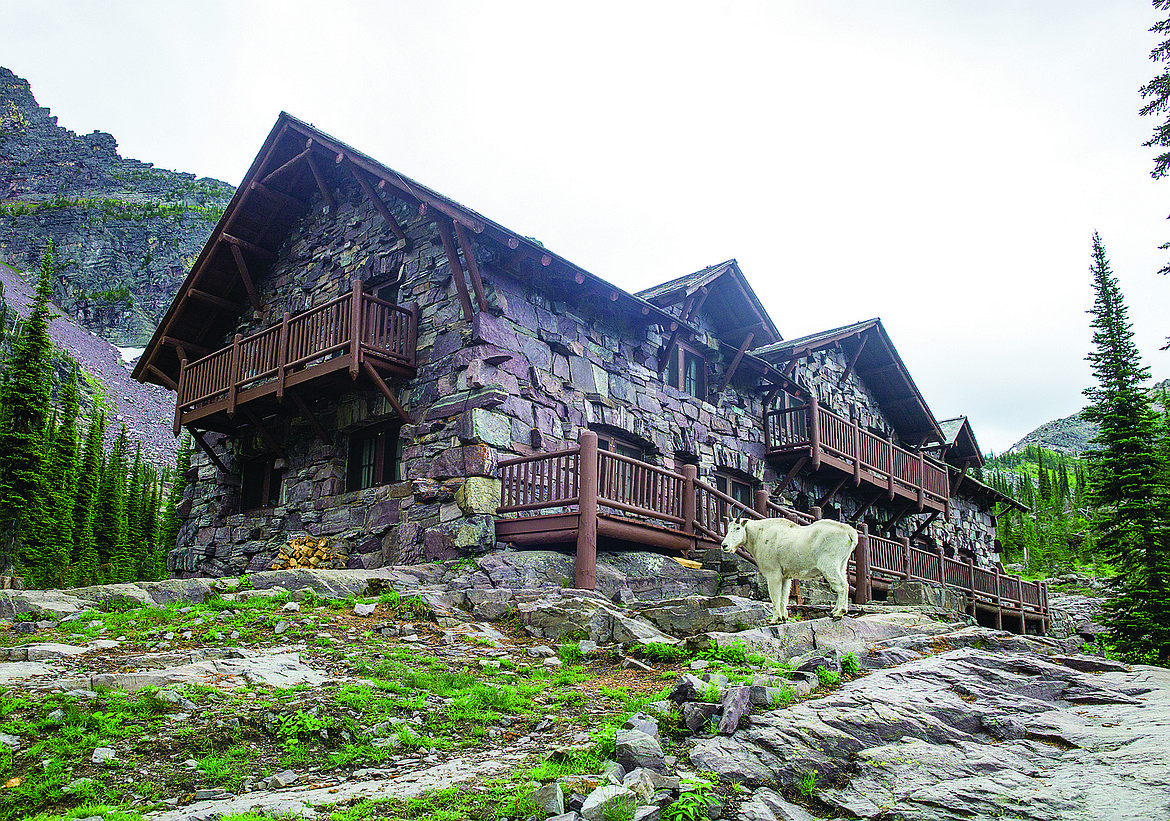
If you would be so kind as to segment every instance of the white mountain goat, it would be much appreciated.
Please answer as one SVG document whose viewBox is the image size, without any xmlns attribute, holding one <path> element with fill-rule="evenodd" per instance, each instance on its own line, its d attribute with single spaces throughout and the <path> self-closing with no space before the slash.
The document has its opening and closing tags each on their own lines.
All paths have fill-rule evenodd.
<svg viewBox="0 0 1170 821">
<path fill-rule="evenodd" d="M 851 526 L 832 520 L 819 520 L 807 526 L 799 526 L 787 519 L 777 518 L 754 520 L 736 518 L 728 520 L 728 531 L 722 543 L 723 550 L 733 553 L 742 548 L 755 559 L 759 571 L 765 576 L 774 611 L 773 621 L 787 621 L 790 580 L 823 577 L 837 597 L 831 616 L 838 618 L 846 614 L 848 598 L 847 562 L 858 541 L 858 532 Z"/>
</svg>

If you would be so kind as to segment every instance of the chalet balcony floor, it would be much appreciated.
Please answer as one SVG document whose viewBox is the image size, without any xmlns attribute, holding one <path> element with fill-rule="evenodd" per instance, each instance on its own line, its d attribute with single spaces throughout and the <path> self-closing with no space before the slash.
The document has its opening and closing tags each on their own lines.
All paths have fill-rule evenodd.
<svg viewBox="0 0 1170 821">
<path fill-rule="evenodd" d="M 293 317 L 286 313 L 281 323 L 247 337 L 237 335 L 230 345 L 192 362 L 183 361 L 179 378 L 174 425 L 176 435 L 184 425 L 198 423 L 200 428 L 225 432 L 233 430 L 236 413 L 265 413 L 286 403 L 286 394 L 302 410 L 307 396 L 341 389 L 361 377 L 372 382 L 402 414 L 385 380 L 414 375 L 418 308 L 394 305 L 361 292 L 358 282 L 350 293 Z"/>
<path fill-rule="evenodd" d="M 900 499 L 916 504 L 919 512 L 944 512 L 949 502 L 949 476 L 946 468 L 923 455 L 909 451 L 820 406 L 814 398 L 808 405 L 769 411 L 765 416 L 766 457 L 782 474 L 788 470 L 797 471 L 806 466 L 815 472 L 827 467 L 833 476 L 827 484 L 857 488 L 863 494 L 894 501 Z"/>
</svg>

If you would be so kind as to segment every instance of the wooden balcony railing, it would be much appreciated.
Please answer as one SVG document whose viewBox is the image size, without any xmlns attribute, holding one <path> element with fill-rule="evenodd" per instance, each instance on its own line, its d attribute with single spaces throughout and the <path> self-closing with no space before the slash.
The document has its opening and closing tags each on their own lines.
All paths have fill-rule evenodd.
<svg viewBox="0 0 1170 821">
<path fill-rule="evenodd" d="M 351 291 L 331 301 L 294 316 L 286 312 L 281 323 L 246 337 L 237 334 L 231 344 L 202 358 L 181 364 L 175 422 L 176 435 L 181 425 L 222 410 L 232 415 L 241 402 L 273 393 L 282 398 L 285 388 L 333 371 L 347 369 L 355 378 L 366 358 L 401 369 L 415 368 L 418 305 L 398 306 L 362 292 L 360 282 L 355 282 Z"/>
<path fill-rule="evenodd" d="M 768 455 L 806 455 L 815 471 L 826 462 L 843 471 L 853 473 L 855 482 L 886 489 L 889 500 L 899 496 L 917 500 L 922 508 L 942 509 L 949 499 L 949 482 L 947 469 L 921 454 L 908 451 L 821 406 L 814 396 L 807 405 L 771 410 L 765 413 L 765 442 Z"/>
<path fill-rule="evenodd" d="M 576 544 L 576 587 L 594 587 L 597 538 L 608 535 L 651 548 L 687 551 L 698 546 L 715 546 L 726 535 L 727 516 L 752 518 L 785 517 L 804 525 L 821 518 L 817 507 L 809 515 L 775 505 L 764 491 L 757 491 L 752 508 L 698 479 L 696 467 L 687 464 L 677 473 L 621 455 L 599 450 L 595 432 L 583 431 L 577 445 L 553 452 L 500 461 L 502 495 L 496 532 L 501 539 L 528 546 L 567 542 Z M 885 585 L 894 580 L 920 580 L 944 585 L 968 596 L 973 611 L 975 607 L 991 612 L 1001 628 L 1006 614 L 1023 633 L 1026 619 L 1038 620 L 1045 631 L 1050 619 L 1046 586 L 946 557 L 942 551 L 929 551 L 910 546 L 909 539 L 890 539 L 869 535 L 866 525 L 860 525 L 859 542 L 850 563 L 855 602 L 862 605 L 872 599 L 874 584 Z"/>
</svg>

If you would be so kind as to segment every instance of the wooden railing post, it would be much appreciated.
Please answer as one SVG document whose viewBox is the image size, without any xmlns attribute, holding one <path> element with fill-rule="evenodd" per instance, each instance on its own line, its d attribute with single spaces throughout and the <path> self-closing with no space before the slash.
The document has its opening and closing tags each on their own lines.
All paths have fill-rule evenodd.
<svg viewBox="0 0 1170 821">
<path fill-rule="evenodd" d="M 416 363 L 417 351 L 416 353 L 420 308 L 418 302 L 412 302 L 410 306 L 411 314 L 411 322 L 409 330 L 408 328 L 407 352 L 409 364 L 413 367 Z"/>
<path fill-rule="evenodd" d="M 578 503 L 579 513 L 574 587 L 581 589 L 594 590 L 596 583 L 596 563 L 598 508 L 598 442 L 596 432 L 584 430 L 580 434 Z"/>
<path fill-rule="evenodd" d="M 919 449 L 917 462 L 918 466 L 917 488 L 918 494 L 917 502 L 920 510 L 923 508 L 925 499 L 925 491 L 924 487 L 925 481 L 925 458 L 923 452 Z"/>
<path fill-rule="evenodd" d="M 861 450 L 862 452 L 860 426 L 857 420 L 856 416 L 851 416 L 851 425 L 853 440 L 853 483 L 855 487 L 859 487 L 861 483 Z"/>
<path fill-rule="evenodd" d="M 177 384 L 176 397 L 176 407 L 173 425 L 173 433 L 176 438 L 180 434 L 182 427 L 181 421 L 182 413 L 182 408 L 185 402 L 186 374 L 188 361 L 185 358 L 180 361 L 180 370 Z"/>
<path fill-rule="evenodd" d="M 286 311 L 283 314 L 279 338 L 277 359 L 278 367 L 277 400 L 282 402 L 284 394 L 286 379 L 286 370 L 288 358 L 288 348 L 290 312 Z"/>
<path fill-rule="evenodd" d="M 361 332 L 362 298 L 363 293 L 361 280 L 355 279 L 352 285 L 351 294 L 350 317 L 350 330 L 351 360 L 349 368 L 351 379 L 356 379 L 359 372 L 361 361 L 361 342 L 362 336 Z"/>
<path fill-rule="evenodd" d="M 895 448 L 892 437 L 887 437 L 885 441 L 887 445 L 886 467 L 887 479 L 887 498 L 892 501 L 895 497 L 895 463 L 894 452 Z"/>
<path fill-rule="evenodd" d="M 683 479 L 682 488 L 682 504 L 683 532 L 689 535 L 694 535 L 697 512 L 696 491 L 695 483 L 698 473 L 698 467 L 692 464 L 684 464 L 682 470 Z M 707 527 L 711 527 L 712 523 L 706 522 Z"/>
<path fill-rule="evenodd" d="M 902 537 L 899 541 L 901 542 L 903 555 L 903 574 L 906 581 L 911 580 L 911 552 L 910 541 L 908 537 Z"/>
<path fill-rule="evenodd" d="M 972 556 L 967 556 L 966 561 L 968 569 L 968 592 L 970 603 L 969 607 L 970 611 L 969 615 L 975 618 L 976 614 L 974 571 L 974 562 Z"/>
<path fill-rule="evenodd" d="M 943 585 L 945 585 L 945 554 L 943 548 L 940 546 L 935 548 L 935 553 L 938 563 L 938 582 Z"/>
<path fill-rule="evenodd" d="M 1003 625 L 1002 614 L 1001 575 L 997 564 L 993 567 L 994 575 L 995 606 L 996 608 L 996 629 L 1003 630 Z"/>
<path fill-rule="evenodd" d="M 823 516 L 823 511 L 821 507 L 813 505 L 810 509 L 810 515 L 812 515 L 815 520 L 820 520 Z"/>
<path fill-rule="evenodd" d="M 869 594 L 870 573 L 869 564 L 869 546 L 868 525 L 862 523 L 858 528 L 858 542 L 854 550 L 855 568 L 855 583 L 854 604 L 863 605 L 868 603 L 870 599 Z"/>
<path fill-rule="evenodd" d="M 810 461 L 813 472 L 818 471 L 821 463 L 820 434 L 819 404 L 815 394 L 810 394 L 809 409 Z"/>
<path fill-rule="evenodd" d="M 234 416 L 236 409 L 237 393 L 238 395 L 240 355 L 239 350 L 242 334 L 236 333 L 233 338 L 229 370 L 229 390 L 227 414 L 230 417 Z"/>
<path fill-rule="evenodd" d="M 1039 582 L 1040 588 L 1039 592 L 1041 615 L 1041 633 L 1047 633 L 1051 627 L 1050 622 L 1050 612 L 1048 602 L 1048 589 L 1047 580 Z"/>
<path fill-rule="evenodd" d="M 756 490 L 755 497 L 755 511 L 766 518 L 769 517 L 768 503 L 770 498 L 767 490 Z"/>
</svg>

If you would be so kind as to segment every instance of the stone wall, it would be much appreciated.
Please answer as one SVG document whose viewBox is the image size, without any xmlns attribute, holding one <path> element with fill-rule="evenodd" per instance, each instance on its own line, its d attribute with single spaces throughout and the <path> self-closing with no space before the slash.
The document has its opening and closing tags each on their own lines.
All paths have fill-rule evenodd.
<svg viewBox="0 0 1170 821">
<path fill-rule="evenodd" d="M 764 460 L 761 401 L 750 374 L 741 373 L 714 404 L 661 384 L 657 356 L 667 336 L 659 326 L 623 315 L 609 300 L 568 292 L 524 276 L 502 249 L 484 242 L 476 251 L 489 301 L 469 322 L 463 319 L 446 258 L 433 225 L 403 205 L 392 209 L 410 237 L 405 253 L 355 186 L 339 192 L 337 212 L 329 213 L 318 200 L 290 235 L 259 287 L 264 308 L 242 317 L 239 333 L 246 335 L 278 323 L 282 316 L 325 303 L 347 292 L 355 278 L 380 281 L 402 268 L 400 303 L 420 306 L 416 378 L 391 385 L 415 422 L 401 427 L 403 481 L 358 492 L 344 492 L 349 435 L 363 427 L 396 418 L 390 405 L 363 377 L 345 394 L 312 398 L 311 411 L 332 434 L 332 446 L 321 441 L 301 416 L 290 416 L 271 431 L 286 451 L 280 505 L 260 511 L 239 513 L 239 464 L 265 448 L 255 437 L 212 437 L 215 452 L 226 455 L 227 476 L 197 450 L 183 510 L 188 514 L 170 563 L 180 574 L 224 575 L 266 569 L 279 545 L 302 532 L 335 540 L 348 555 L 351 568 L 417 562 L 486 551 L 495 546 L 493 515 L 499 499 L 498 459 L 552 450 L 575 442 L 584 428 L 618 432 L 643 446 L 648 461 L 673 469 L 695 461 L 704 480 L 716 469 L 730 469 L 768 485 L 777 479 Z M 707 328 L 693 344 L 709 354 L 707 384 L 717 385 L 727 364 Z"/>
</svg>

